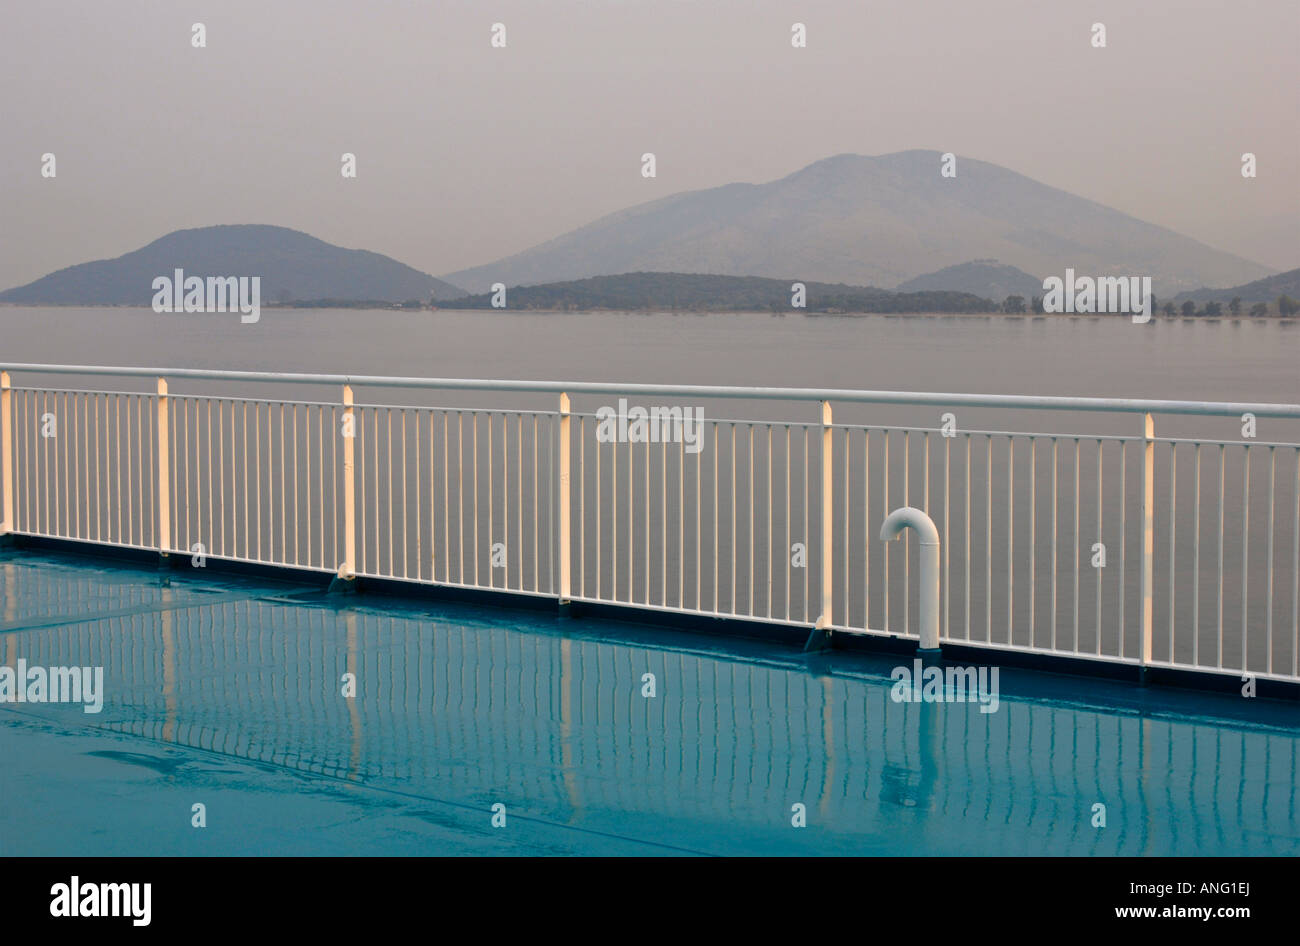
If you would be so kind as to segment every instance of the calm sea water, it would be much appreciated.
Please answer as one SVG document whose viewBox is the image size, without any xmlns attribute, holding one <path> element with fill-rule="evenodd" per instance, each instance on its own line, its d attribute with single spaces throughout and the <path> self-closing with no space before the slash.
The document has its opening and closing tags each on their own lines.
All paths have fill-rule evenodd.
<svg viewBox="0 0 1300 946">
<path fill-rule="evenodd" d="M 573 313 L 458 311 L 264 310 L 258 323 L 244 326 L 235 315 L 159 315 L 147 309 L 0 307 L 3 361 L 363 373 L 420 376 L 794 386 L 1048 395 L 1117 396 L 1236 401 L 1300 401 L 1300 322 L 1293 320 L 1155 320 L 1143 326 L 1113 317 L 1006 318 L 1002 317 L 771 316 L 767 314 Z"/>
</svg>

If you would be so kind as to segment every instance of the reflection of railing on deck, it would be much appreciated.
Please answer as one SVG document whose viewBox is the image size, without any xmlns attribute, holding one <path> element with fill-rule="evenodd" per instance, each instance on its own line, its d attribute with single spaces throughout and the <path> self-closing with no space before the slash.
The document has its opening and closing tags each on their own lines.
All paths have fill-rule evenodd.
<svg viewBox="0 0 1300 946">
<path fill-rule="evenodd" d="M 875 541 L 879 524 L 895 505 L 915 505 L 934 519 L 941 534 L 941 640 L 1118 662 L 1300 680 L 1300 446 L 1280 436 L 1240 441 L 1209 435 L 1248 414 L 1285 432 L 1300 419 L 1300 405 L 659 385 L 484 381 L 10 364 L 0 376 L 4 531 L 364 577 L 411 581 L 863 633 L 914 635 L 920 590 L 911 579 L 909 542 L 893 550 Z M 604 442 L 595 410 L 576 410 L 571 399 L 600 396 L 711 403 L 738 413 L 797 411 L 817 403 L 820 421 L 743 417 L 706 420 L 699 453 L 683 443 Z M 148 389 L 113 391 L 12 384 L 16 373 L 42 375 L 152 379 Z M 1013 413 L 1052 417 L 1051 433 L 934 422 L 955 410 L 976 418 Z M 1196 418 L 1194 436 L 1156 438 L 1155 417 Z M 1065 432 L 1062 415 L 1133 426 L 1089 434 Z M 295 400 L 258 392 L 290 384 L 312 387 L 320 396 Z M 406 391 L 397 404 L 357 400 L 359 389 Z M 177 384 L 241 385 L 239 392 L 176 393 Z M 909 411 L 913 419 L 883 424 L 888 411 Z"/>
<path fill-rule="evenodd" d="M 130 614 L 3 635 L 0 656 L 5 664 L 104 665 L 107 700 L 98 717 L 74 707 L 33 707 L 29 711 L 88 725 L 423 797 L 454 784 L 457 799 L 477 804 L 508 798 L 512 810 L 550 820 L 599 827 L 607 811 L 714 819 L 734 833 L 780 826 L 793 801 L 806 802 L 811 823 L 827 824 L 869 846 L 893 825 L 901 836 L 955 820 L 1009 826 L 998 853 L 1228 853 L 1267 841 L 1274 854 L 1295 854 L 1296 793 L 1275 788 L 1295 784 L 1298 741 L 1294 733 L 1172 716 L 1165 718 L 1004 697 L 999 712 L 984 715 L 974 705 L 897 703 L 890 698 L 891 681 L 853 671 L 818 677 L 800 661 L 761 663 L 469 623 L 259 599 L 228 600 L 175 581 L 120 600 L 110 594 L 97 603 L 106 612 L 131 604 Z M 0 594 L 54 615 L 87 604 L 73 569 L 32 567 L 0 562 Z M 1092 827 L 1090 807 L 1100 801 L 1110 811 L 1106 831 Z M 640 696 L 642 673 L 658 676 L 658 698 Z M 340 677 L 357 673 L 357 698 L 340 697 Z M 934 839 L 930 845 L 960 853 L 960 838 Z"/>
</svg>

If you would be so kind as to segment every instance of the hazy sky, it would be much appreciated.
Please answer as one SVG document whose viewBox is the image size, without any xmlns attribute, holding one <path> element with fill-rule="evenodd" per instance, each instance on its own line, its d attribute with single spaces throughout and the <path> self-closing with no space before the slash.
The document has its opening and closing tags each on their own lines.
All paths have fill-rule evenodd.
<svg viewBox="0 0 1300 946">
<path fill-rule="evenodd" d="M 172 230 L 221 223 L 271 223 L 300 229 L 335 244 L 379 251 L 436 276 L 493 260 L 627 206 L 683 190 L 776 178 L 829 155 L 931 148 L 986 160 L 1280 269 L 1300 266 L 1300 61 L 1298 0 L 781 0 L 211 0 L 86 2 L 7 4 L 0 36 L 0 95 L 4 98 L 0 159 L 0 288 L 20 284 L 63 266 L 126 253 Z M 1239 158 L 1247 150 L 1258 155 L 1258 179 L 1242 179 Z M 494 50 L 488 40 L 493 22 L 506 24 L 508 47 Z M 640 177 L 640 155 L 657 153 L 658 179 Z M 340 177 L 341 153 L 357 154 L 358 179 Z M 793 22 L 807 23 L 808 48 L 790 47 Z M 44 152 L 57 155 L 57 179 L 39 176 Z M 1093 22 L 1107 26 L 1107 49 L 1089 45 Z M 191 47 L 191 24 L 207 26 L 207 48 Z"/>
</svg>

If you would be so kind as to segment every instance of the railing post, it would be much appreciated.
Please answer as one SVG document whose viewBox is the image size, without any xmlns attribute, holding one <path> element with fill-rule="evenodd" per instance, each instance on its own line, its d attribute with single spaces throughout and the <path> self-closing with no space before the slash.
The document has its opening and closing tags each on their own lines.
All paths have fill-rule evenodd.
<svg viewBox="0 0 1300 946">
<path fill-rule="evenodd" d="M 1152 656 L 1153 612 L 1154 503 L 1154 427 L 1152 414 L 1146 412 L 1144 419 L 1143 486 L 1142 500 L 1143 504 L 1142 519 L 1143 527 L 1141 585 L 1141 646 L 1140 659 L 1144 680 L 1145 670 Z"/>
<path fill-rule="evenodd" d="M 157 466 L 158 473 L 157 492 L 158 502 L 156 532 L 156 543 L 161 557 L 166 560 L 171 550 L 172 543 L 170 513 L 169 424 L 169 409 L 168 386 L 165 378 L 159 377 L 156 382 Z"/>
<path fill-rule="evenodd" d="M 345 409 L 343 416 L 343 493 L 344 537 L 343 560 L 338 569 L 338 579 L 344 582 L 351 582 L 355 576 L 357 560 L 356 553 L 355 480 L 355 449 L 356 427 L 353 408 L 354 397 L 351 385 L 343 385 L 342 402 Z"/>
<path fill-rule="evenodd" d="M 571 433 L 570 400 L 566 392 L 561 392 L 559 396 L 559 419 L 558 520 L 557 553 L 559 560 L 559 579 L 558 602 L 562 609 L 568 605 L 571 593 L 571 524 L 570 520 L 571 468 Z"/>
<path fill-rule="evenodd" d="M 820 501 L 821 511 L 820 527 L 821 531 L 821 605 L 820 612 L 804 646 L 805 652 L 815 652 L 830 648 L 833 622 L 833 487 L 833 443 L 832 410 L 830 402 L 823 399 L 821 403 L 822 415 L 821 475 Z M 810 489 L 810 484 L 805 484 L 805 490 Z"/>
<path fill-rule="evenodd" d="M 833 446 L 832 409 L 829 401 L 822 401 L 822 440 L 821 463 L 822 482 L 821 487 L 821 612 L 816 626 L 825 630 L 828 637 L 833 623 L 833 577 L 834 573 L 833 550 Z"/>
<path fill-rule="evenodd" d="M 14 480 L 15 472 L 13 461 L 12 438 L 12 396 L 9 372 L 0 372 L 0 477 L 3 481 L 0 509 L 0 536 L 12 532 L 15 528 L 13 505 Z"/>
</svg>

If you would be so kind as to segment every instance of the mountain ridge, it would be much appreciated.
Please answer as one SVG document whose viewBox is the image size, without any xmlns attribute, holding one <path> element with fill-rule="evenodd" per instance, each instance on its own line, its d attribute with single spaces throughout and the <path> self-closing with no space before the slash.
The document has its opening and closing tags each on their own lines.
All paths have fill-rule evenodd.
<svg viewBox="0 0 1300 946">
<path fill-rule="evenodd" d="M 637 271 L 690 272 L 784 278 L 791 275 L 820 282 L 892 286 L 945 267 L 991 256 L 1026 272 L 1063 273 L 1066 267 L 1082 272 L 1152 275 L 1157 294 L 1164 296 L 1205 284 L 1231 285 L 1271 275 L 1273 270 L 989 162 L 958 157 L 956 178 L 940 177 L 941 153 L 919 149 L 874 156 L 842 154 L 825 158 L 766 183 L 735 183 L 669 195 L 617 211 L 497 261 L 448 274 L 444 278 L 473 292 L 484 292 L 491 284 L 526 285 Z"/>
<path fill-rule="evenodd" d="M 1288 295 L 1300 301 L 1300 267 L 1241 285 L 1220 289 L 1199 288 L 1195 290 L 1180 293 L 1171 300 L 1176 304 L 1191 300 L 1196 302 L 1215 301 L 1223 303 L 1229 302 L 1236 296 L 1244 303 L 1251 304 L 1259 302 L 1272 303 L 1282 295 Z"/>
<path fill-rule="evenodd" d="M 381 300 L 391 302 L 455 298 L 466 294 L 463 289 L 373 251 L 338 247 L 301 231 L 265 224 L 234 224 L 176 230 L 116 258 L 85 262 L 59 269 L 27 284 L 0 292 L 0 302 L 25 304 L 86 305 L 150 305 L 153 297 L 152 280 L 159 276 L 171 277 L 175 268 L 197 276 L 261 276 L 261 299 L 266 303 L 328 299 L 351 301 Z"/>
</svg>

